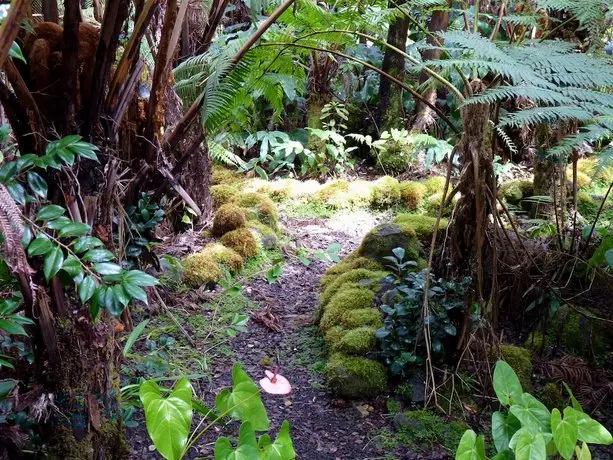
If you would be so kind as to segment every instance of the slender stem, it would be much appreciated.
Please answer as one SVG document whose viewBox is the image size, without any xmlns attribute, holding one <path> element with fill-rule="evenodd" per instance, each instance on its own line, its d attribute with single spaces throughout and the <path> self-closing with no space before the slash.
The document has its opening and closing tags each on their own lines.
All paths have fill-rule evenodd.
<svg viewBox="0 0 613 460">
<path fill-rule="evenodd" d="M 591 240 L 596 226 L 604 207 L 604 206 L 607 201 L 607 199 L 613 188 L 613 183 L 612 181 L 601 203 L 598 211 L 592 225 L 591 230 L 590 228 L 590 233 L 583 247 L 583 249 L 587 248 Z"/>
<path fill-rule="evenodd" d="M 479 19 L 480 5 L 480 0 L 475 0 L 475 11 L 473 28 L 474 33 L 477 34 L 478 32 Z"/>
</svg>

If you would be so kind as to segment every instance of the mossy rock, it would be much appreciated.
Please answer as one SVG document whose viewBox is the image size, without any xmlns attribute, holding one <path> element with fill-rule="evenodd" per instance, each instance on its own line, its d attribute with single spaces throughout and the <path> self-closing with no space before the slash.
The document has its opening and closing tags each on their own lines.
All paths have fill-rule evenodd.
<svg viewBox="0 0 613 460">
<path fill-rule="evenodd" d="M 344 285 L 350 285 L 365 288 L 375 293 L 380 290 L 380 280 L 388 274 L 388 272 L 380 271 L 374 271 L 366 269 L 353 269 L 340 275 L 326 287 L 320 297 L 320 306 L 325 307 L 338 292 L 349 287 Z"/>
<path fill-rule="evenodd" d="M 351 209 L 355 209 L 368 208 L 371 204 L 374 186 L 371 182 L 363 180 L 357 180 L 350 182 L 347 193 L 347 197 L 346 201 Z"/>
<path fill-rule="evenodd" d="M 245 209 L 245 213 L 249 221 L 257 220 L 275 230 L 278 228 L 278 212 L 275 203 L 267 196 L 263 194 L 255 192 L 250 192 L 248 193 L 243 193 L 235 197 L 235 201 L 237 205 Z"/>
<path fill-rule="evenodd" d="M 238 253 L 232 249 L 227 247 L 220 243 L 208 243 L 199 254 L 203 257 L 208 257 L 215 262 L 224 266 L 231 272 L 237 272 L 243 268 L 243 257 Z"/>
<path fill-rule="evenodd" d="M 386 150 L 377 154 L 376 167 L 385 174 L 397 175 L 407 171 L 413 162 L 416 156 L 412 146 L 391 141 L 386 144 Z"/>
<path fill-rule="evenodd" d="M 196 253 L 185 258 L 183 270 L 186 283 L 194 287 L 198 287 L 204 285 L 208 287 L 212 287 L 222 278 L 223 274 L 222 267 L 209 256 L 201 253 Z"/>
<path fill-rule="evenodd" d="M 236 184 L 244 181 L 244 176 L 240 173 L 234 170 L 229 169 L 218 165 L 214 165 L 212 173 L 212 179 L 211 181 L 212 185 L 227 184 Z"/>
<path fill-rule="evenodd" d="M 353 309 L 345 312 L 341 318 L 341 327 L 348 329 L 352 329 L 363 326 L 368 326 L 377 329 L 383 326 L 382 314 L 377 308 L 363 308 L 361 309 Z"/>
<path fill-rule="evenodd" d="M 211 231 L 213 236 L 220 237 L 226 233 L 246 226 L 246 220 L 244 211 L 234 203 L 227 203 L 219 208 L 215 214 Z"/>
<path fill-rule="evenodd" d="M 345 353 L 351 355 L 364 355 L 376 348 L 377 341 L 376 336 L 376 329 L 371 327 L 358 327 L 348 331 L 342 336 L 338 342 L 334 343 L 332 347 L 333 351 Z"/>
<path fill-rule="evenodd" d="M 348 198 L 349 182 L 342 180 L 337 180 L 324 185 L 315 193 L 311 196 L 310 201 L 319 203 L 337 209 L 345 208 L 348 207 Z"/>
<path fill-rule="evenodd" d="M 326 331 L 324 338 L 325 341 L 328 346 L 331 347 L 336 343 L 340 341 L 347 331 L 346 329 L 341 326 L 334 326 Z"/>
<path fill-rule="evenodd" d="M 401 202 L 408 211 L 415 211 L 419 209 L 427 193 L 427 187 L 423 183 L 417 182 L 401 182 L 399 186 L 401 199 Z"/>
<path fill-rule="evenodd" d="M 533 331 L 529 333 L 528 337 L 524 343 L 524 347 L 534 353 L 540 353 L 548 344 L 546 338 L 542 332 L 538 331 Z"/>
<path fill-rule="evenodd" d="M 332 391 L 337 395 L 350 398 L 354 398 L 373 397 L 385 391 L 387 384 L 387 372 L 384 366 L 377 361 L 362 357 L 347 356 L 341 353 L 333 353 L 329 359 L 326 372 L 329 385 Z"/>
<path fill-rule="evenodd" d="M 498 192 L 499 197 L 503 199 L 509 204 L 518 205 L 521 200 L 528 198 L 534 195 L 534 189 L 533 182 L 528 180 L 514 180 L 501 185 Z"/>
<path fill-rule="evenodd" d="M 443 193 L 445 186 L 446 178 L 441 176 L 432 176 L 422 182 L 426 189 L 426 197 L 437 193 Z"/>
<path fill-rule="evenodd" d="M 227 184 L 218 184 L 210 187 L 210 190 L 213 201 L 213 207 L 216 209 L 227 203 L 231 202 L 235 196 L 239 193 L 237 188 L 235 186 Z"/>
<path fill-rule="evenodd" d="M 560 385 L 556 383 L 552 382 L 548 383 L 538 390 L 537 394 L 538 398 L 547 408 L 551 410 L 555 408 L 562 410 L 565 406 L 565 399 Z"/>
<path fill-rule="evenodd" d="M 369 289 L 349 287 L 344 288 L 342 286 L 332 297 L 323 310 L 323 315 L 320 322 L 320 327 L 324 332 L 334 326 L 340 325 L 343 317 L 346 312 L 350 310 L 373 308 L 375 300 L 375 293 Z"/>
<path fill-rule="evenodd" d="M 438 216 L 439 209 L 442 203 L 443 193 L 439 192 L 429 196 L 424 200 L 423 209 L 426 214 L 434 217 Z M 449 217 L 451 214 L 455 205 L 459 199 L 459 195 L 457 193 L 453 198 L 451 202 L 443 211 L 442 216 Z"/>
<path fill-rule="evenodd" d="M 452 420 L 427 410 L 416 410 L 398 413 L 394 416 L 393 421 L 400 438 L 404 444 L 415 447 L 420 450 L 430 450 L 435 446 L 457 446 L 465 431 L 471 428 L 464 421 L 460 420 Z"/>
<path fill-rule="evenodd" d="M 517 375 L 525 392 L 532 392 L 532 376 L 533 372 L 532 357 L 532 353 L 528 349 L 512 345 L 500 345 L 500 352 L 504 361 L 511 366 Z"/>
<path fill-rule="evenodd" d="M 577 195 L 577 208 L 580 214 L 585 218 L 589 219 L 595 217 L 597 213 L 600 206 L 600 203 L 596 200 L 586 191 L 580 190 Z"/>
<path fill-rule="evenodd" d="M 278 237 L 276 233 L 273 229 L 262 223 L 258 221 L 250 221 L 247 223 L 247 227 L 255 232 L 258 237 L 261 246 L 265 249 L 270 250 L 278 248 L 279 244 L 278 241 Z"/>
<path fill-rule="evenodd" d="M 420 257 L 421 247 L 415 231 L 410 225 L 402 223 L 386 223 L 378 225 L 374 228 L 366 235 L 357 251 L 357 255 L 385 264 L 386 260 L 385 257 L 392 256 L 393 249 L 401 247 L 405 250 L 405 260 L 412 260 L 416 261 Z"/>
<path fill-rule="evenodd" d="M 337 264 L 329 268 L 325 273 L 320 280 L 320 284 L 322 288 L 326 288 L 331 283 L 340 275 L 351 270 L 362 268 L 368 270 L 377 271 L 383 268 L 380 263 L 364 257 L 360 257 L 355 253 L 352 254 Z"/>
<path fill-rule="evenodd" d="M 371 198 L 371 206 L 374 208 L 383 209 L 391 207 L 399 204 L 401 200 L 400 184 L 397 179 L 387 176 L 383 176 L 373 183 Z"/>
<path fill-rule="evenodd" d="M 245 260 L 256 255 L 258 251 L 258 243 L 252 232 L 247 228 L 242 227 L 224 234 L 221 239 L 221 243 L 239 253 Z"/>
<path fill-rule="evenodd" d="M 420 241 L 424 242 L 425 241 L 429 242 L 436 226 L 437 218 L 430 216 L 418 214 L 411 214 L 407 213 L 405 214 L 401 214 L 396 217 L 394 222 L 409 225 L 412 227 Z M 448 219 L 442 218 L 440 221 L 438 226 L 439 232 L 447 229 L 448 225 Z"/>
</svg>

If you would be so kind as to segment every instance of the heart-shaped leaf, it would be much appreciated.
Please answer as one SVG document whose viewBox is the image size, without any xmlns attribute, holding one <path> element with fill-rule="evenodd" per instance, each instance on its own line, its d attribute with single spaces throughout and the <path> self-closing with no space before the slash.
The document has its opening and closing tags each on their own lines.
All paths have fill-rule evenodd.
<svg viewBox="0 0 613 460">
<path fill-rule="evenodd" d="M 534 432 L 539 432 L 537 431 L 548 433 L 551 429 L 551 415 L 548 409 L 539 401 L 534 397 L 528 393 L 524 393 L 519 401 L 519 404 L 515 404 L 510 408 L 510 412 L 521 422 L 522 426 Z"/>
<path fill-rule="evenodd" d="M 522 396 L 523 391 L 519 380 L 513 369 L 506 362 L 499 360 L 495 366 L 493 381 L 494 390 L 501 404 L 509 406 L 518 402 Z"/>
<path fill-rule="evenodd" d="M 546 443 L 542 433 L 532 433 L 528 430 L 522 430 L 520 435 L 514 448 L 515 456 L 516 460 L 542 460 L 547 458 L 546 450 Z"/>
<path fill-rule="evenodd" d="M 484 440 L 482 436 L 477 436 L 475 432 L 471 430 L 467 430 L 462 437 L 457 449 L 455 459 L 458 460 L 485 460 L 485 455 Z"/>
<path fill-rule="evenodd" d="M 513 414 L 509 414 L 506 416 L 502 413 L 497 411 L 492 414 L 492 436 L 497 452 L 501 452 L 508 449 L 510 439 L 521 427 L 521 423 Z"/>
<path fill-rule="evenodd" d="M 567 417 L 570 408 L 566 408 L 564 420 L 562 419 L 562 415 L 558 409 L 554 408 L 551 414 L 551 426 L 554 442 L 559 453 L 564 459 L 569 460 L 573 455 L 578 437 L 578 429 L 576 423 L 576 419 L 571 415 Z"/>
<path fill-rule="evenodd" d="M 271 443 L 269 435 L 262 435 L 259 440 L 258 444 L 262 457 L 267 460 L 290 460 L 295 459 L 296 455 L 290 435 L 290 427 L 289 423 L 286 419 L 283 423 L 274 443 Z"/>
</svg>

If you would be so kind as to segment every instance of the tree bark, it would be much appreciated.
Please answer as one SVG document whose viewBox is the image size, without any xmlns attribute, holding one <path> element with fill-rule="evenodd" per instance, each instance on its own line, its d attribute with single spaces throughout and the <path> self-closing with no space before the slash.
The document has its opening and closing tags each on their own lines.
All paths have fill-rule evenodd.
<svg viewBox="0 0 613 460">
<path fill-rule="evenodd" d="M 43 16 L 44 20 L 47 22 L 59 23 L 59 15 L 57 3 L 57 0 L 42 0 L 42 4 Z"/>
<path fill-rule="evenodd" d="M 376 117 L 380 130 L 384 130 L 392 127 L 398 127 L 398 121 L 404 119 L 403 94 L 403 90 L 396 85 L 392 84 L 388 79 L 381 79 L 379 90 L 379 100 Z M 406 44 L 408 36 L 408 30 L 409 22 L 407 18 L 398 18 L 389 25 L 387 39 L 387 43 L 401 50 L 406 50 Z M 394 51 L 386 47 L 382 67 L 383 71 L 402 81 L 405 75 L 405 60 L 403 56 Z M 390 8 L 393 8 L 396 4 L 401 5 L 405 4 L 407 0 L 401 0 L 397 2 L 390 1 Z"/>
<path fill-rule="evenodd" d="M 449 23 L 449 12 L 446 8 L 445 10 L 435 10 L 432 14 L 428 28 L 428 31 L 432 34 L 427 37 L 427 43 L 434 46 L 441 46 L 443 42 L 442 38 L 437 37 L 435 33 L 447 30 Z M 416 100 L 416 117 L 412 128 L 419 131 L 426 131 L 435 123 L 435 112 L 426 104 L 422 101 Z M 441 49 L 428 49 L 421 52 L 423 61 L 440 59 L 441 54 Z M 437 99 L 437 88 L 428 88 L 423 94 L 424 98 L 434 105 Z M 427 81 L 429 77 L 427 73 L 421 72 L 419 81 L 421 85 Z"/>
<path fill-rule="evenodd" d="M 76 128 L 76 101 L 78 78 L 79 28 L 80 16 L 80 6 L 78 0 L 64 0 L 64 14 L 63 23 L 64 27 L 63 38 L 62 63 L 62 89 L 61 110 L 62 115 L 59 119 L 59 124 L 58 129 L 60 133 L 66 135 L 75 132 Z"/>
</svg>

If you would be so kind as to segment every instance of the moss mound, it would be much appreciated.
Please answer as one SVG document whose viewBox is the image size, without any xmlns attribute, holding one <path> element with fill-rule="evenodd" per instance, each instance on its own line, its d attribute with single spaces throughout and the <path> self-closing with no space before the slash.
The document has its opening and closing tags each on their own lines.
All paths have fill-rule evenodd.
<svg viewBox="0 0 613 460">
<path fill-rule="evenodd" d="M 215 209 L 216 209 L 227 203 L 231 202 L 236 195 L 238 194 L 238 190 L 235 186 L 227 184 L 218 184 L 210 187 L 211 194 L 213 201 L 213 205 Z"/>
<path fill-rule="evenodd" d="M 247 208 L 245 212 L 249 220 L 256 220 L 276 230 L 278 227 L 278 214 L 276 206 L 272 200 L 267 196 L 261 193 L 253 192 L 239 194 L 235 200 L 237 205 L 243 208 Z"/>
<path fill-rule="evenodd" d="M 368 326 L 377 329 L 383 326 L 382 316 L 378 309 L 374 308 L 362 308 L 347 311 L 342 315 L 341 322 L 341 326 L 346 329 L 352 329 L 363 326 Z"/>
<path fill-rule="evenodd" d="M 331 347 L 334 344 L 340 341 L 342 337 L 346 334 L 347 330 L 340 326 L 332 326 L 325 334 L 324 339 L 327 345 Z"/>
<path fill-rule="evenodd" d="M 376 336 L 376 329 L 371 327 L 359 327 L 348 331 L 335 343 L 333 343 L 332 348 L 334 351 L 338 351 L 352 355 L 363 355 L 375 349 L 377 341 Z"/>
<path fill-rule="evenodd" d="M 523 390 L 529 393 L 532 389 L 532 375 L 533 371 L 532 358 L 532 354 L 528 349 L 512 345 L 501 345 L 500 350 L 502 357 L 513 369 L 516 373 L 522 385 Z"/>
<path fill-rule="evenodd" d="M 407 214 L 399 214 L 395 219 L 396 223 L 406 224 L 411 226 L 415 232 L 418 238 L 422 241 L 430 239 L 434 231 L 435 225 L 436 227 L 437 218 L 430 216 L 415 214 Z M 439 223 L 438 231 L 447 229 L 449 220 L 442 218 Z"/>
<path fill-rule="evenodd" d="M 397 179 L 388 176 L 384 176 L 374 182 L 371 197 L 371 206 L 375 208 L 388 208 L 393 206 L 399 204 L 401 199 L 400 184 Z"/>
<path fill-rule="evenodd" d="M 412 148 L 409 146 L 396 143 L 392 143 L 391 145 L 387 146 L 385 151 L 380 152 L 377 156 L 377 160 L 376 162 L 377 168 L 385 174 L 395 174 L 393 175 L 401 174 L 406 171 L 411 165 L 414 157 Z"/>
<path fill-rule="evenodd" d="M 392 256 L 392 249 L 400 247 L 405 249 L 405 260 L 417 260 L 420 255 L 420 244 L 417 238 L 416 233 L 411 226 L 403 223 L 386 223 L 377 226 L 366 235 L 357 251 L 358 255 L 381 263 L 385 263 L 384 257 Z"/>
<path fill-rule="evenodd" d="M 423 208 L 425 213 L 431 216 L 438 216 L 439 209 L 442 203 L 442 199 L 443 195 L 441 191 L 432 195 L 428 197 L 424 200 Z M 449 205 L 444 209 L 442 215 L 446 217 L 450 216 L 453 210 L 453 209 L 459 198 L 459 194 L 456 194 Z"/>
<path fill-rule="evenodd" d="M 213 236 L 219 237 L 229 232 L 245 226 L 246 224 L 246 219 L 243 210 L 235 204 L 231 203 L 227 203 L 219 208 L 214 217 L 212 231 Z"/>
<path fill-rule="evenodd" d="M 208 243 L 199 254 L 203 257 L 208 257 L 215 262 L 226 267 L 229 271 L 234 272 L 239 271 L 243 266 L 243 257 L 232 249 L 227 247 L 220 243 Z"/>
<path fill-rule="evenodd" d="M 411 211 L 415 211 L 419 209 L 423 200 L 427 193 L 427 187 L 423 183 L 417 182 L 401 182 L 399 187 L 402 205 Z"/>
<path fill-rule="evenodd" d="M 260 245 L 265 249 L 269 250 L 278 248 L 278 238 L 276 232 L 272 229 L 266 225 L 258 221 L 250 221 L 247 223 L 247 227 L 255 232 L 259 240 Z"/>
<path fill-rule="evenodd" d="M 323 315 L 321 319 L 320 326 L 324 332 L 334 326 L 340 325 L 343 317 L 347 311 L 358 309 L 364 309 L 374 307 L 375 293 L 370 290 L 362 288 L 357 288 L 347 285 L 345 288 L 341 287 L 332 297 L 325 307 Z"/>
<path fill-rule="evenodd" d="M 565 405 L 565 399 L 561 388 L 558 384 L 550 382 L 543 386 L 538 392 L 539 400 L 543 402 L 548 409 L 552 410 L 553 408 L 557 408 L 562 410 Z"/>
<path fill-rule="evenodd" d="M 234 183 L 238 183 L 244 180 L 244 176 L 237 171 L 226 168 L 219 165 L 214 165 L 212 173 L 212 185 L 218 185 L 223 183 L 230 184 Z"/>
<path fill-rule="evenodd" d="M 373 360 L 361 357 L 348 356 L 341 353 L 335 353 L 331 355 L 327 368 L 327 374 L 328 382 L 332 390 L 338 395 L 351 398 L 356 398 L 373 396 L 385 390 L 387 383 L 387 374 L 386 370 L 382 364 Z"/>
<path fill-rule="evenodd" d="M 593 199 L 591 195 L 587 192 L 580 190 L 577 194 L 577 208 L 579 212 L 584 218 L 588 218 L 595 217 L 598 211 L 600 204 L 599 202 Z"/>
<path fill-rule="evenodd" d="M 218 282 L 222 278 L 223 274 L 222 270 L 219 264 L 213 260 L 209 254 L 205 254 L 201 252 L 188 256 L 184 261 L 184 274 L 185 280 L 190 286 L 197 287 L 205 285 L 210 287 Z"/>
<path fill-rule="evenodd" d="M 325 185 L 312 195 L 310 201 L 320 203 L 333 208 L 344 208 L 348 206 L 348 198 L 349 182 L 342 180 L 337 180 L 329 183 Z"/>
<path fill-rule="evenodd" d="M 376 293 L 380 288 L 379 281 L 388 273 L 383 271 L 373 271 L 365 269 L 355 269 L 346 272 L 338 276 L 323 292 L 320 297 L 320 303 L 322 307 L 325 307 L 330 301 L 342 288 L 346 289 L 345 284 L 351 285 L 367 289 Z"/>
<path fill-rule="evenodd" d="M 221 239 L 222 244 L 234 250 L 244 258 L 247 259 L 256 255 L 258 251 L 258 243 L 252 232 L 249 229 L 242 227 L 224 234 Z"/>
<path fill-rule="evenodd" d="M 380 270 L 383 268 L 381 264 L 365 257 L 359 257 L 354 253 L 349 256 L 339 263 L 328 269 L 320 281 L 321 287 L 326 288 L 331 283 L 340 275 L 348 271 L 361 268 L 374 271 Z"/>
<path fill-rule="evenodd" d="M 423 181 L 423 184 L 426 188 L 426 195 L 432 195 L 438 193 L 442 193 L 444 190 L 446 178 L 441 176 L 433 176 Z"/>
<path fill-rule="evenodd" d="M 394 424 L 398 432 L 398 437 L 401 442 L 406 445 L 419 450 L 430 450 L 436 446 L 457 446 L 465 431 L 470 428 L 463 420 L 451 420 L 428 410 L 415 410 L 399 413 L 394 418 Z"/>
<path fill-rule="evenodd" d="M 498 192 L 499 196 L 509 204 L 518 205 L 521 200 L 533 196 L 534 192 L 534 189 L 532 181 L 524 180 L 514 180 L 501 185 Z"/>
</svg>

